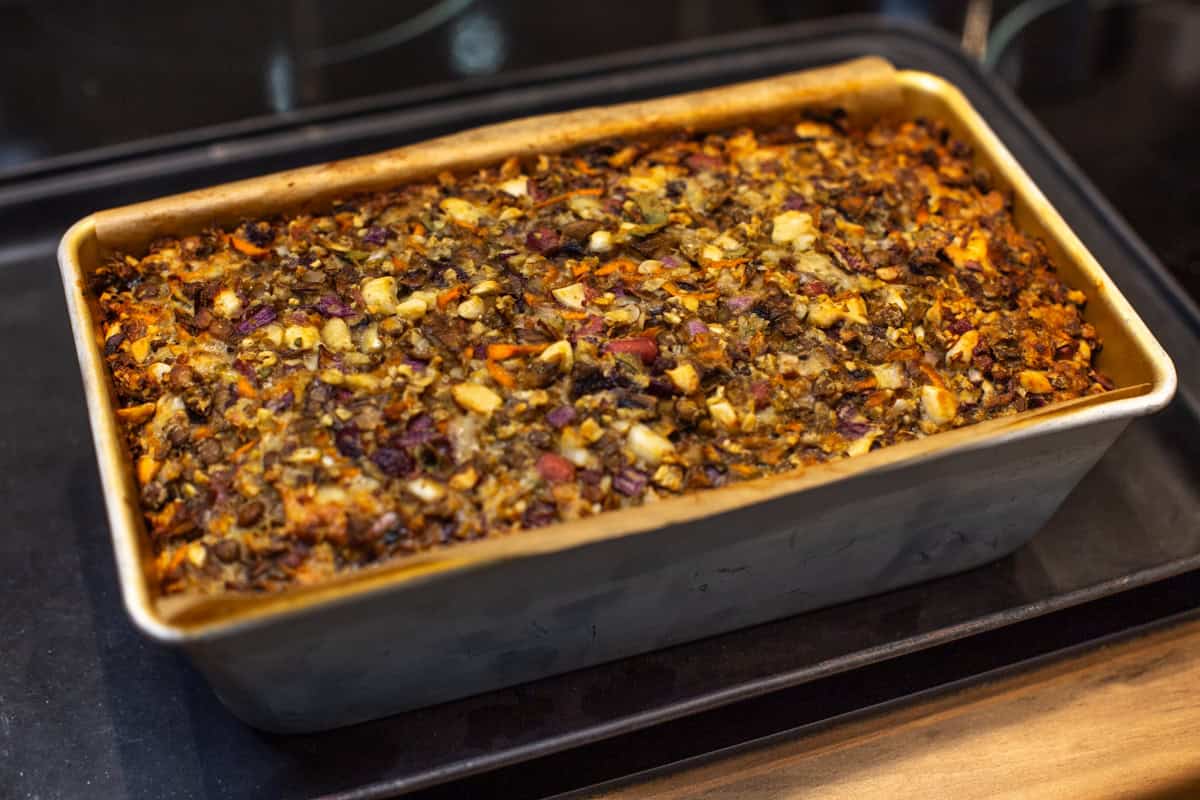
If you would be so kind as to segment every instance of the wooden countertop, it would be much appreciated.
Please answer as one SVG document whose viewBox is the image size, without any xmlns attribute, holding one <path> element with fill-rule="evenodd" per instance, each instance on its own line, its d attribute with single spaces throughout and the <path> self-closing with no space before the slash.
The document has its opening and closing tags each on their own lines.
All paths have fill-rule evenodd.
<svg viewBox="0 0 1200 800">
<path fill-rule="evenodd" d="M 782 735 L 702 758 L 586 796 L 605 800 L 703 798 L 839 800 L 912 797 L 927 800 L 1040 800 L 1044 798 L 1200 798 L 1200 618 L 1192 617 L 1163 629 L 1059 659 L 986 683 L 924 699 L 888 712 L 858 717 L 808 733 Z"/>
</svg>

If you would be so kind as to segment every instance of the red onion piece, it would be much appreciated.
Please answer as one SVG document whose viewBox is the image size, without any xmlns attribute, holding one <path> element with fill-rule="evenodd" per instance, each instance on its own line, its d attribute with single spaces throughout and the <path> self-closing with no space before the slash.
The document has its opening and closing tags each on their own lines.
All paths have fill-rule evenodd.
<svg viewBox="0 0 1200 800">
<path fill-rule="evenodd" d="M 547 422 L 556 429 L 560 429 L 565 427 L 575 420 L 577 415 L 574 407 L 567 405 L 563 405 L 547 413 L 545 418 Z"/>
</svg>

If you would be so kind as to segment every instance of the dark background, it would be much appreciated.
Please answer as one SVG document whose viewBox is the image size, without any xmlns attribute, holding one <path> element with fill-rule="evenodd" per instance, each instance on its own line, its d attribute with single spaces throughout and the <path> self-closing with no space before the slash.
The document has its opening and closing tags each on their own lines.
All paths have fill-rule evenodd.
<svg viewBox="0 0 1200 800">
<path fill-rule="evenodd" d="M 299 120 L 348 116 L 375 96 L 453 83 L 482 84 L 513 72 L 830 14 L 866 10 L 934 24 L 960 37 L 967 3 L 878 2 L 844 3 L 709 0 L 644 2 L 358 2 L 258 0 L 201 4 L 0 0 L 0 194 L 186 141 L 218 146 L 232 122 L 243 133 L 274 130 Z M 58 221 L 24 229 L 0 218 L 0 463 L 0 499 L 10 514 L 0 545 L 0 679 L 0 730 L 0 799 L 103 795 L 119 786 L 135 797 L 237 795 L 236 787 L 314 786 L 328 755 L 345 765 L 386 758 L 406 742 L 398 726 L 356 728 L 331 755 L 322 740 L 279 744 L 236 726 L 177 655 L 138 639 L 122 618 L 70 345 L 51 257 L 21 255 L 44 249 L 48 228 L 63 229 Z M 1074 2 L 1012 28 L 993 27 L 989 62 L 1194 296 L 1200 296 L 1200 226 L 1194 210 L 1200 187 L 1200 5 L 1184 2 Z M 891 677 L 856 673 L 807 693 L 826 698 L 813 715 L 885 698 L 883 688 L 946 681 L 950 665 L 979 670 L 1034 651 L 1099 634 L 1096 620 L 1143 621 L 1184 608 L 1197 597 L 1195 578 L 1120 600 L 1084 618 L 1045 617 L 1038 635 L 1014 630 L 1008 639 L 890 665 Z M 1081 496 L 1063 515 L 1087 538 L 1086 520 L 1108 516 L 1154 490 L 1153 470 L 1195 470 L 1193 441 L 1180 435 L 1172 448 L 1148 449 L 1129 437 L 1090 484 L 1104 504 L 1092 510 Z M 640 753 L 705 742 L 699 733 L 737 729 L 728 715 L 661 741 L 662 731 L 613 746 Z M 1178 511 L 1190 504 L 1162 501 L 1158 518 L 1122 521 L 1163 530 L 1197 522 Z M 1194 426 L 1194 418 L 1180 411 L 1155 418 L 1155 437 L 1167 437 L 1173 424 Z M 434 7 L 457 12 L 422 33 L 410 25 Z M 995 2 L 991 19 L 1012 21 L 1029 3 Z M 741 715 L 759 718 L 797 706 L 774 698 Z M 1016 560 L 987 573 L 1007 592 Z M 120 737 L 94 721 L 111 714 L 124 724 Z M 1024 559 L 1038 561 L 1055 540 L 1045 536 Z M 1136 555 L 1115 545 L 1101 555 L 1115 562 Z M 77 656 L 95 650 L 109 655 L 102 668 Z M 650 701 L 663 697 L 652 675 L 642 681 Z M 885 600 L 919 618 L 902 596 Z M 169 762 L 143 760 L 155 751 L 175 754 Z M 85 619 L 99 608 L 106 624 L 92 626 Z M 279 774 L 261 771 L 269 750 Z M 30 487 L 54 487 L 35 503 Z M 1142 482 L 1123 478 L 1123 468 L 1135 468 Z M 845 622 L 845 608 L 823 612 Z M 16 591 L 36 585 L 37 598 Z"/>
</svg>

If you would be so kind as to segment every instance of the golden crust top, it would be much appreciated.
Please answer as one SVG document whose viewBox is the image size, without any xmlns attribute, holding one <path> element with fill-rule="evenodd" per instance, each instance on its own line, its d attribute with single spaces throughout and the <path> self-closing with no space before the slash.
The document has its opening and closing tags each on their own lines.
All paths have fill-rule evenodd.
<svg viewBox="0 0 1200 800">
<path fill-rule="evenodd" d="M 1009 201 L 971 161 L 971 153 L 934 122 L 911 121 L 855 126 L 835 113 L 807 116 L 788 126 L 600 144 L 339 202 L 328 214 L 248 221 L 236 229 L 156 242 L 144 257 L 114 256 L 96 276 L 104 353 L 114 376 L 164 593 L 276 589 L 418 550 L 542 525 L 779 472 L 1109 388 L 1091 362 L 1100 343 L 1080 314 L 1086 296 L 1061 282 L 1041 243 L 1014 228 Z"/>
</svg>

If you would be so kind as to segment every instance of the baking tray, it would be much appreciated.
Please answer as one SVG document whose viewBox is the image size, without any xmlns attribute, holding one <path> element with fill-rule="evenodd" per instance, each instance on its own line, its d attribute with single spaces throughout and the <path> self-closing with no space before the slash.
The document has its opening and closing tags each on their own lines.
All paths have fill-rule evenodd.
<svg viewBox="0 0 1200 800">
<path fill-rule="evenodd" d="M 377 154 L 243 181 L 89 215 L 64 235 L 59 258 L 80 359 L 125 600 L 137 626 L 160 641 L 183 647 L 233 713 L 257 727 L 279 732 L 311 732 L 439 703 L 741 628 L 968 569 L 1006 555 L 1026 543 L 1132 419 L 1163 408 L 1175 391 L 1175 371 L 1164 352 L 1103 270 L 958 90 L 932 73 L 894 69 L 884 60 L 868 58 L 689 94 L 511 121 Z M 1105 344 L 1097 359 L 1118 390 L 885 448 L 860 457 L 507 537 L 422 554 L 274 596 L 157 599 L 146 571 L 146 537 L 135 501 L 137 491 L 115 413 L 86 286 L 106 251 L 141 250 L 155 238 L 299 208 L 312 209 L 333 199 L 438 174 L 626 136 L 651 136 L 685 127 L 705 130 L 792 117 L 801 109 L 833 107 L 867 119 L 894 115 L 939 119 L 975 148 L 977 162 L 1013 193 L 1016 222 L 1042 238 L 1066 280 L 1089 291 L 1088 317 Z"/>
<path fill-rule="evenodd" d="M 1162 415 L 1132 425 L 1029 547 L 988 567 L 892 593 L 499 692 L 318 736 L 262 737 L 231 719 L 185 663 L 137 638 L 120 606 L 73 360 L 54 272 L 51 233 L 90 208 L 131 201 L 274 169 L 380 149 L 502 116 L 660 94 L 873 53 L 884 54 L 900 66 L 937 72 L 961 87 L 1109 271 L 1179 364 L 1195 363 L 1200 351 L 1195 308 L 1128 229 L 1018 107 L 940 36 L 875 20 L 852 19 L 796 26 L 612 59 L 576 78 L 524 76 L 505 95 L 444 96 L 420 108 L 364 108 L 364 117 L 269 137 L 113 165 L 44 183 L 8 185 L 0 193 L 5 323 L 12 341 L 39 339 L 44 347 L 0 350 L 6 374 L 39 374 L 44 378 L 9 386 L 2 432 L 14 446 L 3 451 L 14 525 L 5 543 L 37 569 L 13 575 L 6 613 L 40 623 L 7 645 L 0 677 L 30 688 L 8 707 L 15 730 L 30 732 L 4 739 L 8 754 L 35 783 L 14 783 L 45 793 L 107 792 L 112 796 L 304 797 L 335 792 L 344 797 L 387 796 L 599 740 L 992 629 L 1200 567 L 1200 429 L 1195 376 L 1185 370 L 1177 399 Z"/>
</svg>

